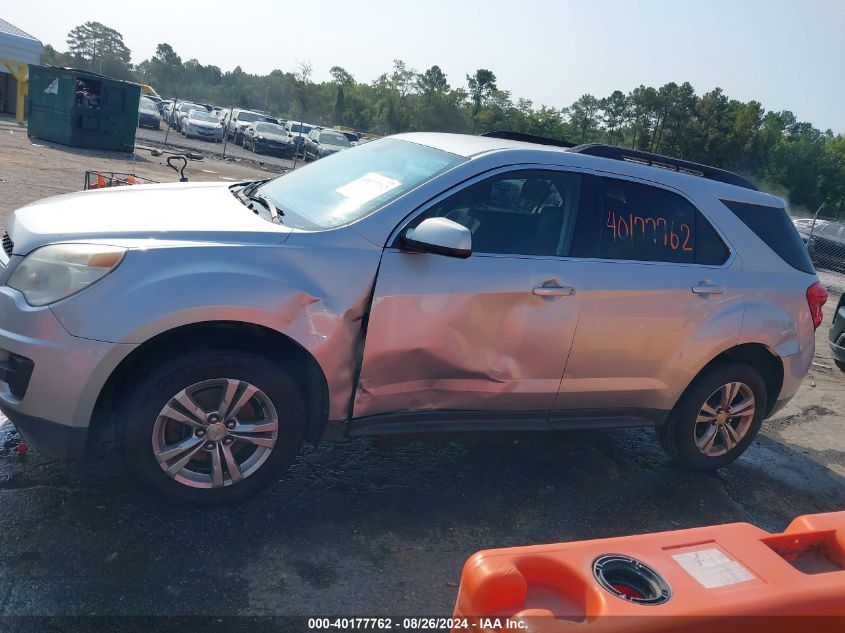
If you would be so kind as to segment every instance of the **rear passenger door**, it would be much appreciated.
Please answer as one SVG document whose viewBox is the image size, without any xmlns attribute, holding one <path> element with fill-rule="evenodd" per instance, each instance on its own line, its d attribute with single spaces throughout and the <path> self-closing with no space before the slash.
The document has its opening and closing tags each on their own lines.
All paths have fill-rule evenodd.
<svg viewBox="0 0 845 633">
<path fill-rule="evenodd" d="M 556 396 L 578 318 L 581 296 L 571 285 L 565 259 L 571 244 L 580 199 L 582 175 L 558 170 L 514 170 L 483 177 L 436 201 L 399 226 L 381 261 L 370 312 L 353 417 L 408 411 L 510 412 L 503 422 L 547 428 L 547 415 Z M 472 234 L 472 255 L 465 259 L 403 250 L 401 237 L 407 229 L 430 217 L 445 217 L 467 227 Z"/>
<path fill-rule="evenodd" d="M 586 190 L 572 248 L 567 279 L 577 287 L 581 300 L 581 316 L 562 383 L 550 420 L 552 426 L 563 427 L 577 419 L 604 418 L 615 424 L 640 424 L 645 420 L 660 422 L 704 363 L 735 343 L 742 327 L 743 297 L 731 272 L 735 259 L 724 239 L 692 201 L 670 189 L 629 179 L 591 176 Z"/>
</svg>

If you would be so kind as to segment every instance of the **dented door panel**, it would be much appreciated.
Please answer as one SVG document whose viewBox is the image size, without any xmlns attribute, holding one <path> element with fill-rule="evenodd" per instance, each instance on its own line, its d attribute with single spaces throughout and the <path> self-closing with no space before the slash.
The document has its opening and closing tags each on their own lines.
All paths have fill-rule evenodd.
<svg viewBox="0 0 845 633">
<path fill-rule="evenodd" d="M 531 292 L 538 285 L 566 285 L 566 262 L 552 258 L 476 255 L 463 259 L 389 249 L 384 254 L 377 279 L 366 336 L 362 368 L 356 392 L 353 418 L 391 412 L 423 410 L 549 410 L 556 396 L 576 326 L 581 302 L 579 295 L 543 297 Z"/>
</svg>

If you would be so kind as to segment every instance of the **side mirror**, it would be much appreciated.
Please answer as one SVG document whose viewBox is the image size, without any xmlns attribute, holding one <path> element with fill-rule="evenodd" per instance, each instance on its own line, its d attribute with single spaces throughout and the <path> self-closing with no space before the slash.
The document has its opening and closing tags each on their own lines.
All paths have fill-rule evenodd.
<svg viewBox="0 0 845 633">
<path fill-rule="evenodd" d="M 460 258 L 468 258 L 472 252 L 472 238 L 469 229 L 451 220 L 441 217 L 427 218 L 415 228 L 409 229 L 405 232 L 402 241 L 404 247 L 414 251 L 431 253 Z"/>
</svg>

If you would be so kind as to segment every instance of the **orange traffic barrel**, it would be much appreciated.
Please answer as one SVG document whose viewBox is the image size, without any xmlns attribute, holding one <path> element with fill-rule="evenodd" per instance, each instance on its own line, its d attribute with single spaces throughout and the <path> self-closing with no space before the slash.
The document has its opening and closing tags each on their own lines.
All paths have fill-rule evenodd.
<svg viewBox="0 0 845 633">
<path fill-rule="evenodd" d="M 773 535 L 747 523 L 740 523 L 615 538 L 482 551 L 471 556 L 464 566 L 454 613 L 455 630 L 551 632 L 594 631 L 684 631 L 744 631 L 845 631 L 845 511 L 797 517 L 783 533 Z"/>
</svg>

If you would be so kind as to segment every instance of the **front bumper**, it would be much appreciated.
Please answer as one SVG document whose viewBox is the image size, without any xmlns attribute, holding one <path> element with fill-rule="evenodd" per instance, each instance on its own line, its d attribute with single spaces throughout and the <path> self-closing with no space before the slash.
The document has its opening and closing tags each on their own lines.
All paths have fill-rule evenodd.
<svg viewBox="0 0 845 633">
<path fill-rule="evenodd" d="M 98 397 L 110 373 L 136 345 L 123 345 L 74 337 L 65 330 L 49 307 L 34 308 L 28 305 L 18 291 L 2 286 L 0 290 L 0 349 L 3 353 L 5 370 L 0 372 L 0 408 L 33 447 L 53 456 L 64 458 L 81 457 L 84 452 L 91 418 Z M 24 386 L 21 379 L 27 372 L 30 377 Z"/>
<path fill-rule="evenodd" d="M 59 459 L 73 460 L 81 459 L 86 453 L 88 441 L 88 428 L 67 426 L 27 415 L 11 409 L 0 403 L 0 409 L 9 419 L 21 435 L 25 443 L 43 453 Z"/>
<path fill-rule="evenodd" d="M 186 126 L 186 134 L 202 139 L 215 141 L 223 139 L 223 132 L 222 128 L 218 128 L 214 129 Z"/>
<path fill-rule="evenodd" d="M 281 156 L 290 156 L 294 151 L 295 147 L 293 143 L 288 144 L 265 141 L 263 141 L 256 139 L 255 142 L 256 148 L 260 151 L 269 154 Z"/>
<path fill-rule="evenodd" d="M 156 127 L 160 126 L 160 118 L 152 116 L 146 115 L 141 115 L 139 118 L 139 125 Z"/>
</svg>

